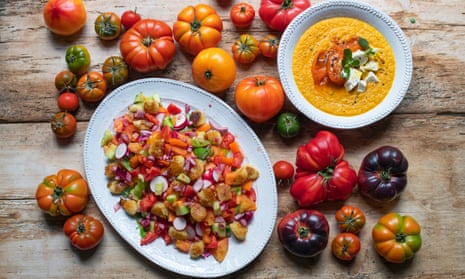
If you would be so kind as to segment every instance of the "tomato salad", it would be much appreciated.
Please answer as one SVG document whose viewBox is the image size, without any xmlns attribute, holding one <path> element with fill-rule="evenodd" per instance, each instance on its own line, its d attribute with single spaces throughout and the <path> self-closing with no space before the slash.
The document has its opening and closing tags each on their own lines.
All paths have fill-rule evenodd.
<svg viewBox="0 0 465 279">
<path fill-rule="evenodd" d="M 233 134 L 225 127 L 221 127 L 206 117 L 202 111 L 193 109 L 187 104 L 182 105 L 172 102 L 163 105 L 158 94 L 148 97 L 139 92 L 125 114 L 115 117 L 112 130 L 106 130 L 101 142 L 108 161 L 104 171 L 108 181 L 108 187 L 112 194 L 121 196 L 117 208 L 123 208 L 127 214 L 135 218 L 140 229 L 141 245 L 146 245 L 161 237 L 166 245 L 173 244 L 179 250 L 189 254 L 191 258 L 207 257 L 213 255 L 217 261 L 222 262 L 228 250 L 229 237 L 233 236 L 240 241 L 245 240 L 249 224 L 256 209 L 256 194 L 253 185 L 259 175 L 258 170 L 246 162 L 240 147 Z"/>
</svg>

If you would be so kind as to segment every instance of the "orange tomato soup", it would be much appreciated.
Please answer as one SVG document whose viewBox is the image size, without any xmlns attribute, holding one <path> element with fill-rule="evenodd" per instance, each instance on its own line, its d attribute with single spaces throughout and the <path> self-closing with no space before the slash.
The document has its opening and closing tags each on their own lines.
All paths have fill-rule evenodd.
<svg viewBox="0 0 465 279">
<path fill-rule="evenodd" d="M 394 79 L 395 71 L 395 60 L 393 52 L 389 44 L 380 32 L 370 25 L 362 21 L 353 18 L 337 17 L 320 21 L 309 28 L 300 38 L 294 50 L 292 61 L 292 69 L 294 78 L 297 86 L 303 96 L 314 106 L 321 110 L 330 114 L 342 116 L 352 116 L 361 114 L 366 112 L 378 105 L 386 96 L 390 90 Z M 333 44 L 335 38 L 341 41 L 346 40 L 354 36 L 364 37 L 368 42 L 370 47 L 377 50 L 375 58 L 379 66 L 379 70 L 375 72 L 380 82 L 375 83 L 371 82 L 367 84 L 366 92 L 357 92 L 356 88 L 349 92 L 343 86 L 339 87 L 329 84 L 322 86 L 316 86 L 313 80 L 312 73 L 312 64 L 319 51 L 327 49 Z"/>
</svg>

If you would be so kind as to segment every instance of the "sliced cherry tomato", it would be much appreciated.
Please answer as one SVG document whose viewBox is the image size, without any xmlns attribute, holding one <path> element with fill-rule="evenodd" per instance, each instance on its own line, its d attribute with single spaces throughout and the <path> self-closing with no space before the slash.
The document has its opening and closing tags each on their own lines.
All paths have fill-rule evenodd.
<svg viewBox="0 0 465 279">
<path fill-rule="evenodd" d="M 51 128 L 52 130 L 58 138 L 69 138 L 74 135 L 76 131 L 77 125 L 75 117 L 71 114 L 67 112 L 60 112 L 56 114 L 52 117 L 51 124 Z"/>
<path fill-rule="evenodd" d="M 182 112 L 181 108 L 180 108 L 176 105 L 172 103 L 170 103 L 167 107 L 167 111 L 171 114 L 178 114 Z"/>
<path fill-rule="evenodd" d="M 361 247 L 360 240 L 355 234 L 349 233 L 340 233 L 333 239 L 332 244 L 332 251 L 335 256 L 339 259 L 345 261 L 349 261 L 353 259 L 359 252 Z"/>
<path fill-rule="evenodd" d="M 57 104 L 58 106 L 61 111 L 65 111 L 72 112 L 78 109 L 79 105 L 79 99 L 77 95 L 75 93 L 71 92 L 63 92 L 58 96 L 57 100 Z"/>
<path fill-rule="evenodd" d="M 135 10 L 128 10 L 124 12 L 123 13 L 121 17 L 121 23 L 123 26 L 125 30 L 127 30 L 131 28 L 134 24 L 141 20 L 141 15 L 137 13 L 137 8 L 133 9 Z"/>
</svg>

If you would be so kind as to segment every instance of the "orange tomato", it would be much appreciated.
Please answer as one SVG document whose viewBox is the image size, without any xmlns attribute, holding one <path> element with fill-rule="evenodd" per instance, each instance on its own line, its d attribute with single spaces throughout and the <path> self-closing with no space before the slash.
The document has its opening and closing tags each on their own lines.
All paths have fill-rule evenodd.
<svg viewBox="0 0 465 279">
<path fill-rule="evenodd" d="M 247 64 L 251 63 L 255 60 L 259 53 L 258 42 L 252 35 L 248 34 L 242 34 L 234 43 L 231 49 L 233 54 L 234 59 L 238 62 L 242 64 Z"/>
<path fill-rule="evenodd" d="M 192 55 L 197 55 L 201 50 L 212 47 L 216 47 L 221 39 L 223 24 L 221 19 L 214 8 L 206 4 L 197 4 L 199 5 L 186 7 L 177 15 L 177 21 L 174 22 L 173 27 L 174 38 L 178 43 L 182 49 Z"/>
<path fill-rule="evenodd" d="M 132 26 L 122 37 L 120 43 L 120 50 L 121 54 L 128 65 L 137 72 L 146 73 L 152 71 L 165 69 L 174 57 L 176 49 L 172 35 L 172 30 L 165 22 L 153 19 L 142 19 Z"/>
<path fill-rule="evenodd" d="M 220 48 L 208 48 L 201 51 L 194 59 L 192 63 L 192 72 L 195 83 L 204 89 L 212 93 L 219 93 L 230 87 L 234 82 L 236 75 L 236 66 L 232 57 L 224 50 Z"/>
<path fill-rule="evenodd" d="M 67 216 L 82 211 L 88 203 L 89 197 L 89 191 L 87 181 L 83 178 L 79 172 L 71 169 L 60 169 L 57 174 L 53 174 L 46 177 L 43 180 L 38 186 L 36 192 L 36 200 L 39 207 L 44 211 L 53 216 L 60 215 Z"/>
<path fill-rule="evenodd" d="M 86 9 L 82 0 L 49 0 L 44 7 L 43 11 L 43 15 L 45 23 L 49 30 L 56 34 L 66 36 L 71 35 L 77 32 L 85 25 L 87 17 Z"/>
<path fill-rule="evenodd" d="M 414 257 L 415 253 L 418 252 L 422 245 L 422 241 L 420 233 L 421 229 L 420 226 L 415 219 L 408 215 L 404 216 L 393 212 L 382 216 L 372 230 L 372 237 L 376 251 L 385 259 L 389 262 L 396 263 L 402 263 Z"/>
<path fill-rule="evenodd" d="M 332 253 L 339 259 L 345 261 L 350 261 L 359 253 L 361 246 L 360 240 L 356 234 L 344 232 L 339 234 L 333 239 L 331 247 L 332 249 Z"/>
<path fill-rule="evenodd" d="M 77 92 L 81 99 L 86 102 L 97 102 L 103 99 L 106 93 L 107 87 L 107 82 L 104 77 L 100 72 L 91 71 L 85 74 L 79 78 L 77 85 Z"/>
<path fill-rule="evenodd" d="M 273 118 L 281 110 L 284 105 L 285 99 L 285 94 L 280 81 L 275 78 L 268 76 L 262 76 L 258 76 L 246 77 L 239 82 L 236 86 L 234 97 L 235 97 L 235 103 L 239 110 L 248 118 L 254 122 L 261 123 Z"/>
<path fill-rule="evenodd" d="M 65 224 L 63 229 L 65 234 L 70 238 L 72 245 L 81 250 L 88 250 L 93 248 L 97 246 L 101 241 L 103 237 L 104 233 L 104 226 L 99 220 L 87 215 L 80 214 L 76 214 L 66 220 Z"/>
<path fill-rule="evenodd" d="M 268 34 L 259 41 L 258 47 L 262 55 L 269 58 L 275 58 L 277 57 L 277 53 L 279 46 L 279 38 L 276 36 L 272 34 Z"/>
<path fill-rule="evenodd" d="M 336 212 L 335 217 L 338 227 L 341 232 L 348 232 L 358 234 L 364 226 L 366 222 L 366 218 L 364 212 L 360 208 L 353 206 L 348 205 L 344 205 Z"/>
</svg>

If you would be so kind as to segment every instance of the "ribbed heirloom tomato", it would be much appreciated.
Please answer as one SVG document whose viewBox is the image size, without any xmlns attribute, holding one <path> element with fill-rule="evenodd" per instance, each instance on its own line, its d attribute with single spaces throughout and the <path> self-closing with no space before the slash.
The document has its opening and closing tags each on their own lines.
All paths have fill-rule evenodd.
<svg viewBox="0 0 465 279">
<path fill-rule="evenodd" d="M 230 10 L 230 17 L 231 21 L 236 27 L 243 28 L 250 26 L 254 19 L 255 15 L 255 11 L 254 7 L 250 4 L 245 2 L 242 2 L 234 4 Z"/>
<path fill-rule="evenodd" d="M 128 65 L 137 72 L 144 73 L 152 71 L 165 69 L 172 60 L 176 51 L 176 47 L 174 43 L 172 30 L 165 22 L 153 19 L 142 19 L 132 26 L 122 37 L 119 45 L 121 54 Z"/>
<path fill-rule="evenodd" d="M 192 63 L 192 71 L 194 82 L 202 88 L 212 93 L 216 94 L 221 92 L 230 87 L 234 81 L 236 76 L 236 66 L 232 57 L 224 50 L 220 48 L 208 48 L 201 51 L 194 59 Z"/>
<path fill-rule="evenodd" d="M 87 204 L 89 197 L 89 192 L 88 185 L 79 172 L 71 169 L 60 169 L 57 174 L 53 174 L 46 177 L 43 180 L 38 186 L 36 192 L 36 200 L 40 208 L 44 211 L 53 216 L 60 215 L 67 216 L 82 211 Z"/>
<path fill-rule="evenodd" d="M 104 228 L 102 224 L 99 220 L 87 215 L 77 214 L 67 219 L 64 225 L 64 232 L 70 239 L 72 245 L 81 250 L 88 250 L 93 248 L 97 246 L 101 241 L 103 237 L 104 233 Z"/>
<path fill-rule="evenodd" d="M 221 39 L 223 24 L 221 19 L 214 8 L 206 4 L 199 4 L 195 6 L 188 6 L 181 10 L 177 17 L 177 21 L 174 22 L 173 27 L 174 38 L 178 43 L 182 49 L 192 55 L 197 55 L 201 50 L 212 47 L 216 47 Z"/>
<path fill-rule="evenodd" d="M 234 97 L 235 97 L 235 103 L 239 110 L 248 118 L 254 122 L 261 123 L 270 119 L 277 115 L 284 105 L 285 99 L 284 91 L 279 80 L 273 77 L 257 75 L 257 76 L 246 77 L 240 81 L 236 86 Z"/>
<path fill-rule="evenodd" d="M 56 34 L 66 36 L 71 35 L 77 32 L 85 25 L 87 17 L 86 9 L 82 0 L 49 0 L 44 7 L 43 11 L 43 15 L 45 23 L 50 31 Z"/>
<path fill-rule="evenodd" d="M 360 208 L 353 206 L 348 205 L 344 205 L 336 212 L 335 217 L 338 227 L 341 232 L 348 232 L 358 234 L 364 226 L 366 222 L 366 218 L 364 212 Z"/>
<path fill-rule="evenodd" d="M 402 263 L 413 258 L 416 252 L 420 250 L 422 243 L 422 239 L 420 234 L 421 230 L 420 226 L 415 219 L 408 215 L 402 216 L 400 214 L 393 212 L 382 216 L 372 230 L 372 237 L 376 251 L 385 259 L 389 262 L 396 263 Z"/>
<path fill-rule="evenodd" d="M 278 31 L 284 31 L 291 21 L 299 14 L 311 6 L 310 0 L 261 0 L 260 4 L 259 13 L 260 18 L 272 29 Z"/>
</svg>

